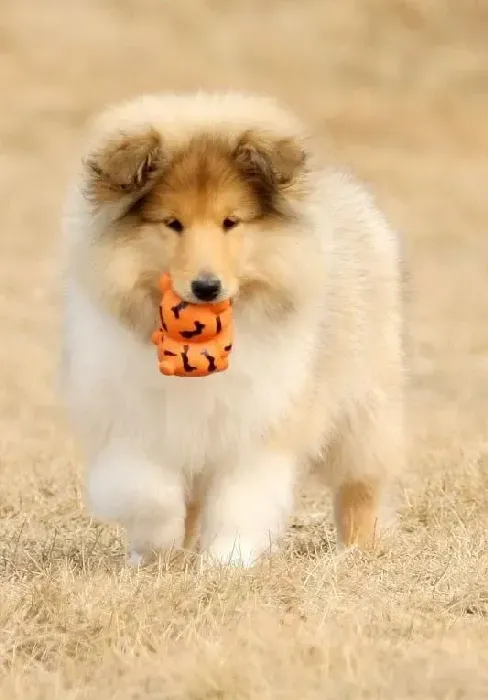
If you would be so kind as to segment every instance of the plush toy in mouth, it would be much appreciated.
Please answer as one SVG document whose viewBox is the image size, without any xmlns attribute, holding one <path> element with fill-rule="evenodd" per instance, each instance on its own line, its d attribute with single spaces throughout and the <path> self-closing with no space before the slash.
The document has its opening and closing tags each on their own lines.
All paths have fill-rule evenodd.
<svg viewBox="0 0 488 700">
<path fill-rule="evenodd" d="M 190 377 L 201 377 L 227 370 L 229 363 L 229 355 L 232 349 L 233 337 L 233 321 L 231 303 L 227 301 L 215 303 L 195 304 L 184 301 L 175 293 L 169 275 L 163 274 L 160 280 L 162 298 L 159 309 L 161 327 L 153 333 L 152 341 L 157 347 L 160 372 L 167 376 Z"/>
</svg>

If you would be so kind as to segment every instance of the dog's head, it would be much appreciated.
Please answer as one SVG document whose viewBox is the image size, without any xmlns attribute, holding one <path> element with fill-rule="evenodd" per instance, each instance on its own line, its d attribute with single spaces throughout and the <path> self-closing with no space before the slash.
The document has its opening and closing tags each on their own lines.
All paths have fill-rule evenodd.
<svg viewBox="0 0 488 700">
<path fill-rule="evenodd" d="M 251 122 L 250 126 L 230 123 L 201 125 L 181 128 L 176 138 L 174 129 L 154 124 L 123 129 L 115 128 L 86 159 L 86 194 L 96 210 L 120 208 L 114 221 L 92 242 L 105 250 L 105 273 L 112 273 L 111 286 L 117 285 L 117 276 L 123 277 L 124 298 L 129 299 L 131 285 L 136 296 L 144 288 L 153 301 L 157 292 L 157 282 L 162 270 L 171 274 L 176 292 L 184 299 L 194 303 L 235 299 L 237 304 L 258 299 L 269 306 L 284 309 L 293 304 L 300 277 L 307 272 L 300 257 L 300 243 L 308 236 L 303 204 L 308 192 L 308 163 L 301 135 L 255 125 Z"/>
</svg>

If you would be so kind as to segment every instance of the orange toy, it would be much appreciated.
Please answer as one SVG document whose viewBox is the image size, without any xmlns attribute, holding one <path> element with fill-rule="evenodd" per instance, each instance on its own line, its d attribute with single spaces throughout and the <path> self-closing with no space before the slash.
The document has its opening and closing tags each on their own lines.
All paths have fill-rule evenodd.
<svg viewBox="0 0 488 700">
<path fill-rule="evenodd" d="M 167 274 L 162 274 L 160 284 L 163 295 L 159 310 L 160 314 L 161 328 L 153 333 L 152 342 L 158 349 L 159 370 L 166 376 L 193 377 L 200 377 L 226 370 L 229 363 L 228 357 L 232 349 L 233 333 L 233 321 L 230 301 L 202 304 L 192 304 L 181 299 L 173 290 L 170 278 Z"/>
</svg>

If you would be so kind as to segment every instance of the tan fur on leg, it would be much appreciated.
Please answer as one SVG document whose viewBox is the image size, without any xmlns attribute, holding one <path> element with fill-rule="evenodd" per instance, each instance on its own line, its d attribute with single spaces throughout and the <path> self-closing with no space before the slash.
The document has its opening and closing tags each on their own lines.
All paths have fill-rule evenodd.
<svg viewBox="0 0 488 700">
<path fill-rule="evenodd" d="M 183 547 L 185 549 L 191 550 L 195 547 L 198 533 L 198 524 L 200 513 L 200 501 L 194 501 L 187 504 L 186 508 L 185 527 L 185 535 Z"/>
<path fill-rule="evenodd" d="M 379 497 L 378 486 L 375 482 L 361 481 L 351 481 L 341 486 L 338 490 L 335 497 L 335 511 L 339 540 L 345 547 L 357 545 L 363 549 L 374 545 L 377 530 Z"/>
</svg>

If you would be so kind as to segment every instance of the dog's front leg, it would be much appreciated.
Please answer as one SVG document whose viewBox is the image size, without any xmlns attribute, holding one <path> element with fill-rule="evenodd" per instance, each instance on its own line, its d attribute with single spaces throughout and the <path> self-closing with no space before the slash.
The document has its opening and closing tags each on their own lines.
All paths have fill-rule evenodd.
<svg viewBox="0 0 488 700">
<path fill-rule="evenodd" d="M 209 485 L 204 504 L 202 535 L 202 553 L 205 562 L 223 564 L 252 565 L 260 555 L 270 548 L 282 532 L 292 506 L 297 460 L 293 454 L 269 449 L 261 449 L 240 457 L 234 467 L 218 469 Z"/>
<path fill-rule="evenodd" d="M 114 445 L 104 449 L 93 462 L 89 470 L 87 484 L 87 492 L 89 504 L 94 515 L 105 521 L 117 523 L 126 529 L 129 549 L 133 562 L 138 562 L 155 552 L 162 552 L 181 548 L 183 544 L 185 524 L 185 504 L 183 480 L 181 474 L 149 459 L 143 454 L 125 445 Z"/>
</svg>

